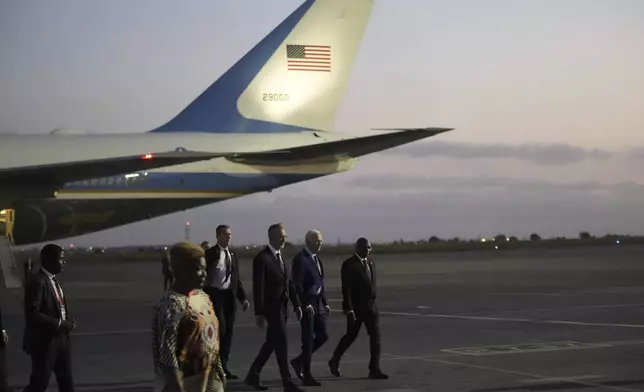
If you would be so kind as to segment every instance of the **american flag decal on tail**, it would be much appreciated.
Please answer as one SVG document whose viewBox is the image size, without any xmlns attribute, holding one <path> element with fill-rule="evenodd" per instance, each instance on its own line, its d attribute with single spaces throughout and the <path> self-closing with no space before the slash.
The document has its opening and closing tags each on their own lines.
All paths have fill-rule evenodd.
<svg viewBox="0 0 644 392">
<path fill-rule="evenodd" d="M 304 71 L 331 72 L 331 46 L 311 45 L 286 45 L 287 59 L 287 69 L 291 71 Z"/>
</svg>

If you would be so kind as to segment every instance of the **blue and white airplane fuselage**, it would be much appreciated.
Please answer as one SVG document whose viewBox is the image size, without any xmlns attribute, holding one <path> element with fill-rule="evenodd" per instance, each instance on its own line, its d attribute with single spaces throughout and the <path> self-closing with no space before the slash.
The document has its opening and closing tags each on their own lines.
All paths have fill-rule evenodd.
<svg viewBox="0 0 644 392">
<path fill-rule="evenodd" d="M 450 130 L 445 128 L 402 128 L 361 136 L 333 133 L 332 128 L 375 0 L 307 0 L 183 110 L 160 127 L 146 132 L 131 134 L 85 134 L 72 131 L 58 130 L 46 135 L 0 135 L 0 209 L 14 209 L 16 218 L 13 236 L 16 244 L 29 244 L 81 235 L 257 192 L 262 192 L 351 169 L 359 157 L 432 136 Z"/>
<path fill-rule="evenodd" d="M 63 184 L 56 192 L 55 198 L 61 200 L 159 198 L 208 198 L 220 200 L 273 189 L 286 185 L 348 170 L 355 164 L 356 159 L 349 157 L 325 157 L 313 161 L 287 162 L 286 166 L 273 161 L 269 164 L 247 164 L 235 162 L 225 157 L 103 177 L 79 180 Z M 167 151 L 182 150 L 201 151 L 229 155 L 270 151 L 288 148 L 314 145 L 327 141 L 341 140 L 340 135 L 323 132 L 302 132 L 296 133 L 239 134 L 192 133 L 188 137 L 183 133 L 155 133 L 77 136 L 73 135 L 39 135 L 3 138 L 3 152 L 0 161 L 2 167 L 19 160 L 21 155 L 31 155 L 33 164 L 47 164 L 65 162 L 69 159 L 61 156 L 60 151 L 73 151 L 74 159 L 89 160 L 135 155 L 150 151 Z"/>
</svg>

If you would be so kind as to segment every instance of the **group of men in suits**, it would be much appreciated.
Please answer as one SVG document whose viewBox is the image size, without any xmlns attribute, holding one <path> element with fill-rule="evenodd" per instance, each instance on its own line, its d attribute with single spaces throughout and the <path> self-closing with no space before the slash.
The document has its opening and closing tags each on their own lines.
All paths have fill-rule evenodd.
<svg viewBox="0 0 644 392">
<path fill-rule="evenodd" d="M 289 367 L 286 325 L 288 318 L 288 302 L 292 304 L 301 326 L 302 351 L 290 364 L 305 386 L 320 386 L 311 371 L 311 357 L 328 339 L 326 319 L 332 310 L 327 301 L 324 285 L 324 267 L 318 254 L 323 242 L 322 233 L 313 229 L 306 234 L 304 249 L 295 256 L 290 269 L 281 255 L 287 238 L 284 225 L 277 223 L 268 228 L 268 245 L 253 258 L 253 295 L 256 324 L 263 329 L 266 325 L 266 339 L 246 375 L 245 383 L 259 390 L 269 389 L 260 383 L 261 370 L 271 355 L 275 353 L 285 391 L 302 391 L 292 382 Z M 31 356 L 32 368 L 29 384 L 24 388 L 24 392 L 41 392 L 46 390 L 53 372 L 56 376 L 59 392 L 74 392 L 71 359 L 71 349 L 69 333 L 77 327 L 76 322 L 69 312 L 66 297 L 56 277 L 66 265 L 64 248 L 50 243 L 42 248 L 40 254 L 41 268 L 30 275 L 26 283 L 24 304 L 25 324 L 22 349 Z M 342 293 L 342 308 L 347 320 L 346 334 L 339 341 L 328 364 L 330 372 L 337 377 L 342 376 L 339 369 L 340 359 L 353 342 L 364 323 L 370 338 L 370 350 L 369 377 L 375 379 L 389 378 L 380 369 L 380 336 L 378 310 L 376 303 L 376 267 L 369 259 L 371 245 L 365 237 L 356 241 L 355 254 L 343 262 L 341 269 Z M 240 276 L 237 256 L 229 249 L 232 233 L 230 226 L 221 225 L 216 228 L 217 244 L 206 249 L 207 278 L 203 289 L 210 297 L 220 325 L 220 355 L 227 379 L 238 379 L 228 368 L 237 304 L 239 300 L 244 312 L 250 307 Z M 0 345 L 1 350 L 9 339 L 3 329 Z"/>
<path fill-rule="evenodd" d="M 249 370 L 244 382 L 258 390 L 268 389 L 260 381 L 260 373 L 271 354 L 275 353 L 285 391 L 302 391 L 292 382 L 288 365 L 288 351 L 286 325 L 288 317 L 288 302 L 292 303 L 297 318 L 301 323 L 302 350 L 299 356 L 289 362 L 305 386 L 317 386 L 321 385 L 313 376 L 311 370 L 311 357 L 328 339 L 326 328 L 326 318 L 332 310 L 327 302 L 324 286 L 324 268 L 318 254 L 323 241 L 321 233 L 315 230 L 309 231 L 305 239 L 306 247 L 293 259 L 290 271 L 281 254 L 287 238 L 283 224 L 273 224 L 268 229 L 269 244 L 256 255 L 253 261 L 253 294 L 256 323 L 261 329 L 267 324 L 266 339 Z M 339 342 L 328 365 L 331 373 L 337 377 L 342 376 L 339 369 L 340 359 L 356 338 L 363 322 L 370 337 L 371 360 L 369 366 L 369 379 L 385 379 L 389 377 L 380 370 L 380 334 L 376 301 L 376 276 L 375 265 L 368 259 L 372 247 L 366 238 L 360 238 L 356 243 L 356 253 L 342 263 L 341 274 L 343 301 L 342 306 L 347 319 L 347 331 Z"/>
</svg>

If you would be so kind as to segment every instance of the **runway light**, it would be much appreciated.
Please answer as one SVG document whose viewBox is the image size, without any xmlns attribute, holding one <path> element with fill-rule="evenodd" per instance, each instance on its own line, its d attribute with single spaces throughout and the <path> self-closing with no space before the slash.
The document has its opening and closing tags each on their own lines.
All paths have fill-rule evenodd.
<svg viewBox="0 0 644 392">
<path fill-rule="evenodd" d="M 615 243 L 620 244 L 620 241 L 618 240 L 615 241 L 617 242 Z"/>
</svg>

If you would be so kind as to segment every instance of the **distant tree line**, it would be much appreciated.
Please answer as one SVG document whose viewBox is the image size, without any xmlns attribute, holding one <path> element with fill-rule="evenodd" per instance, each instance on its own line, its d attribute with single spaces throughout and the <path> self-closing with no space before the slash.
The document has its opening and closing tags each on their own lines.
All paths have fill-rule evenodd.
<svg viewBox="0 0 644 392">
<path fill-rule="evenodd" d="M 521 241 L 517 236 L 510 236 L 503 234 L 498 234 L 492 237 L 484 237 L 476 239 L 463 239 L 459 237 L 444 239 L 437 236 L 431 236 L 428 240 L 423 239 L 412 241 L 403 239 L 395 240 L 390 243 L 394 245 L 413 244 L 423 244 L 445 242 L 457 243 L 460 242 L 484 242 L 488 241 L 493 242 L 512 242 Z M 626 239 L 633 238 L 638 238 L 641 236 L 610 234 L 606 234 L 602 237 L 598 237 L 591 235 L 588 231 L 583 231 L 578 234 L 578 240 L 591 240 L 599 238 L 608 239 L 617 239 L 622 238 Z M 537 233 L 532 233 L 525 239 L 522 241 L 541 241 L 542 237 Z M 548 238 L 551 240 L 572 240 L 572 238 L 558 236 L 556 237 Z"/>
</svg>

